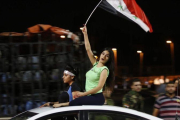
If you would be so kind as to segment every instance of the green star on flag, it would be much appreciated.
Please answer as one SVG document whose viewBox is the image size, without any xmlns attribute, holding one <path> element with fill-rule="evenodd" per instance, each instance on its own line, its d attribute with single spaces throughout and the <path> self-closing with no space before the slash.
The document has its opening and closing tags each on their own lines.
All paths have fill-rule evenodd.
<svg viewBox="0 0 180 120">
<path fill-rule="evenodd" d="M 118 7 L 122 10 L 123 10 L 123 8 L 120 4 Z"/>
<path fill-rule="evenodd" d="M 138 19 L 138 17 L 134 16 L 132 16 L 136 19 Z"/>
</svg>

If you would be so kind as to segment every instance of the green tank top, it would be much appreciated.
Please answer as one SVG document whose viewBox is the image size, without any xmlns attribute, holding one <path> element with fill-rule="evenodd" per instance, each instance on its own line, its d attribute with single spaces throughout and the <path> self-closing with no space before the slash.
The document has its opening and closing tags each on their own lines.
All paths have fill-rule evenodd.
<svg viewBox="0 0 180 120">
<path fill-rule="evenodd" d="M 93 68 L 89 70 L 86 74 L 86 83 L 85 87 L 86 91 L 88 91 L 98 86 L 99 81 L 101 73 L 104 69 L 107 69 L 108 73 L 109 76 L 109 69 L 105 66 L 101 67 L 97 67 L 98 62 L 96 62 L 93 66 Z M 97 93 L 101 93 L 102 91 L 102 89 L 97 92 Z"/>
</svg>

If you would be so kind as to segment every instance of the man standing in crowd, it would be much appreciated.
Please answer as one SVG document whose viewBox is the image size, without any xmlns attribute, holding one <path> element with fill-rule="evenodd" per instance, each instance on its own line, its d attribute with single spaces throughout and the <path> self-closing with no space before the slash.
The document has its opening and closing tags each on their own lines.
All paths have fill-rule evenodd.
<svg viewBox="0 0 180 120">
<path fill-rule="evenodd" d="M 180 97 L 175 95 L 176 87 L 175 83 L 171 81 L 172 82 L 167 83 L 166 86 L 166 93 L 159 96 L 156 100 L 155 105 L 154 103 L 154 108 L 153 115 L 156 116 L 157 116 L 163 119 L 164 120 L 175 120 L 176 114 L 176 113 L 180 113 L 180 101 L 179 103 Z"/>
<path fill-rule="evenodd" d="M 139 79 L 135 78 L 131 80 L 130 81 L 131 91 L 129 91 L 123 98 L 123 102 L 122 100 L 123 104 L 122 102 L 123 107 L 124 107 L 140 111 L 143 111 L 144 101 L 143 103 L 143 98 L 139 93 L 141 90 L 142 89 L 141 82 Z"/>
</svg>

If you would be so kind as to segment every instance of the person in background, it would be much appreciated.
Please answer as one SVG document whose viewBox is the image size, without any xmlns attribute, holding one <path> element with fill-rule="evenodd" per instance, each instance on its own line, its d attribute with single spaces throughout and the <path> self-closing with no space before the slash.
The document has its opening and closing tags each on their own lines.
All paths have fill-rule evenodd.
<svg viewBox="0 0 180 120">
<path fill-rule="evenodd" d="M 111 97 L 112 91 L 109 87 L 105 87 L 105 90 L 103 92 L 104 98 L 105 96 L 105 101 L 104 105 L 114 105 L 114 102 Z"/>
<path fill-rule="evenodd" d="M 165 87 L 166 93 L 161 95 L 157 98 L 155 103 L 154 106 L 153 115 L 156 116 L 157 116 L 163 119 L 164 120 L 175 120 L 176 114 L 177 113 L 175 112 L 180 113 L 180 96 L 175 95 L 176 87 L 176 86 L 175 82 L 171 81 L 168 83 L 166 83 L 166 89 Z"/>
<path fill-rule="evenodd" d="M 139 93 L 141 90 L 142 89 L 141 82 L 139 79 L 135 78 L 130 80 L 131 91 L 130 91 L 126 94 L 124 96 L 122 102 L 123 107 L 124 107 L 140 111 L 144 111 L 143 110 L 144 103 L 143 98 Z"/>
<path fill-rule="evenodd" d="M 55 107 L 55 108 L 64 106 L 68 106 L 70 101 L 74 100 L 76 97 L 77 92 L 80 92 L 81 90 L 77 83 L 75 82 L 77 75 L 77 70 L 72 67 L 71 65 L 67 65 L 64 71 L 63 77 L 61 78 L 63 78 L 63 82 L 68 84 L 69 85 L 67 91 L 64 92 L 60 94 L 59 99 L 59 101 L 57 102 L 48 102 L 41 106 L 39 107 L 51 106 Z"/>
</svg>

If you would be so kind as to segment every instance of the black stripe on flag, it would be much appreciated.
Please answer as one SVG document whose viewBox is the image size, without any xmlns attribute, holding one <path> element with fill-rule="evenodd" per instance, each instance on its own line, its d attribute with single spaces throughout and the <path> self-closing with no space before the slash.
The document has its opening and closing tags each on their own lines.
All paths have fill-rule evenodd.
<svg viewBox="0 0 180 120">
<path fill-rule="evenodd" d="M 123 18 L 132 22 L 135 22 L 133 21 L 124 15 L 122 14 L 118 11 L 111 5 L 105 0 L 103 0 L 99 6 L 101 8 L 110 13 L 119 17 Z"/>
</svg>

